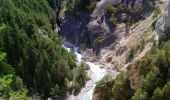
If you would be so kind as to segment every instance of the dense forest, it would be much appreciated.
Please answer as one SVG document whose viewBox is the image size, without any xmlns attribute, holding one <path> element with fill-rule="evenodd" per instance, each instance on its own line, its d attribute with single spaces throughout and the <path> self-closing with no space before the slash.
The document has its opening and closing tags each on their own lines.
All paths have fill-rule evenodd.
<svg viewBox="0 0 170 100">
<path fill-rule="evenodd" d="M 86 74 L 84 70 L 84 65 L 77 66 L 75 63 L 75 55 L 62 48 L 61 44 L 62 38 L 57 35 L 54 31 L 54 25 L 56 22 L 56 15 L 52 7 L 47 0 L 0 0 L 0 95 L 3 99 L 20 100 L 28 99 L 33 94 L 37 95 L 37 99 L 43 97 L 48 98 L 46 97 L 51 97 L 57 99 L 67 91 L 74 89 L 78 90 L 85 84 Z"/>
</svg>

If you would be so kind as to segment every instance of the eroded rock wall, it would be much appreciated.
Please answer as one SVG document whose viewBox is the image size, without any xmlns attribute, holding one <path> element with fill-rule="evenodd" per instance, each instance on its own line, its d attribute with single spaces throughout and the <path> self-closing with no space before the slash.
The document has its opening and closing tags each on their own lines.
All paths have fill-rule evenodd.
<svg viewBox="0 0 170 100">
<path fill-rule="evenodd" d="M 75 12 L 78 13 L 78 17 L 73 14 L 62 16 L 62 18 L 64 19 L 60 20 L 60 24 L 59 26 L 61 30 L 58 32 L 63 36 L 70 42 L 74 44 L 88 44 L 93 45 L 93 41 L 97 38 L 95 37 L 101 37 L 103 42 L 102 44 L 103 46 L 107 46 L 113 43 L 117 37 L 122 37 L 127 32 L 123 31 L 126 29 L 121 28 L 121 30 L 118 28 L 125 25 L 121 23 L 115 27 L 114 27 L 111 25 L 110 25 L 108 16 L 106 12 L 106 8 L 110 5 L 111 5 L 113 10 L 115 9 L 115 5 L 122 4 L 125 8 L 142 7 L 142 2 L 145 0 L 101 0 L 97 2 L 96 6 L 93 10 L 91 14 L 90 13 L 82 12 Z M 125 15 L 124 13 L 119 16 L 126 19 L 126 13 Z M 61 13 L 63 13 L 63 11 L 61 8 Z M 117 32 L 114 31 L 118 30 L 117 31 Z"/>
<path fill-rule="evenodd" d="M 169 3 L 166 10 L 165 11 L 159 18 L 159 21 L 158 19 L 155 29 L 156 27 L 156 31 L 159 36 L 163 35 L 167 29 L 168 30 L 170 27 L 170 0 L 169 1 Z"/>
</svg>

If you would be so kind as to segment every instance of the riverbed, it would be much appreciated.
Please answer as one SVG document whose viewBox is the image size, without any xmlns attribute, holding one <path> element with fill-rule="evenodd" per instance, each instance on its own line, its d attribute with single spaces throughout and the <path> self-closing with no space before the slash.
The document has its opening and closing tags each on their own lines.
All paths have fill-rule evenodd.
<svg viewBox="0 0 170 100">
<path fill-rule="evenodd" d="M 87 81 L 86 84 L 76 96 L 74 95 L 73 94 L 68 97 L 67 100 L 92 100 L 93 96 L 94 88 L 95 90 L 96 82 L 97 82 L 103 78 L 107 73 L 106 69 L 102 68 L 98 65 L 94 64 L 93 62 L 85 61 L 84 62 L 89 66 L 89 70 L 87 71 L 88 77 L 91 79 Z M 83 54 L 79 47 L 71 44 L 67 42 L 66 41 L 63 45 L 63 47 L 69 51 L 70 52 L 74 52 L 75 56 L 76 54 L 77 63 L 81 63 L 83 55 Z"/>
</svg>

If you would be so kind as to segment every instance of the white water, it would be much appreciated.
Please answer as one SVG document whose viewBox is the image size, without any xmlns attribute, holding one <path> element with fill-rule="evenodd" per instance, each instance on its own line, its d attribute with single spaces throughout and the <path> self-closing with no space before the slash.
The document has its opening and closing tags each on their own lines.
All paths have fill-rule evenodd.
<svg viewBox="0 0 170 100">
<path fill-rule="evenodd" d="M 69 96 L 68 100 L 92 100 L 94 89 L 95 89 L 96 83 L 97 82 L 103 78 L 106 74 L 106 70 L 99 67 L 101 66 L 97 65 L 93 64 L 95 63 L 90 62 L 86 62 L 86 64 L 88 64 L 90 68 L 88 71 L 88 75 L 90 79 L 91 80 L 87 81 L 85 87 L 82 88 L 79 94 L 75 96 L 73 95 Z M 82 54 L 81 54 L 77 52 L 79 49 L 79 48 L 73 45 L 68 43 L 64 43 L 63 47 L 67 49 L 69 51 L 71 51 L 72 50 L 75 54 L 77 58 L 77 62 L 80 63 L 82 60 Z"/>
</svg>

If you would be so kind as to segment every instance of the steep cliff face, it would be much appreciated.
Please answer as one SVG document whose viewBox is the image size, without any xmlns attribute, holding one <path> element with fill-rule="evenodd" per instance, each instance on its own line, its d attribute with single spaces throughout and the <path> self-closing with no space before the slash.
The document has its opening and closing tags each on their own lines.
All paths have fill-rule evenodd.
<svg viewBox="0 0 170 100">
<path fill-rule="evenodd" d="M 121 35 L 127 34 L 126 33 L 124 30 L 125 27 L 122 27 L 122 20 L 126 20 L 126 19 L 131 16 L 127 14 L 130 12 L 126 12 L 125 9 L 141 8 L 142 6 L 142 1 L 144 0 L 100 0 L 96 5 L 96 6 L 91 15 L 91 19 L 87 26 L 88 30 L 90 34 L 90 38 L 92 41 L 97 37 L 102 37 L 102 45 L 104 46 L 109 45 L 114 42 L 115 39 L 119 37 L 123 37 Z M 112 25 L 112 18 L 115 18 L 115 21 L 114 19 L 116 25 Z M 107 10 L 111 10 L 113 11 L 112 15 L 108 15 L 108 13 L 111 13 Z M 115 31 L 119 31 L 120 34 L 116 34 L 117 32 Z"/>
<path fill-rule="evenodd" d="M 145 4 L 148 4 L 152 6 L 154 5 L 153 1 L 139 0 L 103 0 L 97 1 L 99 0 L 92 0 L 96 2 L 97 2 L 94 8 L 91 13 L 84 11 L 82 11 L 80 7 L 79 9 L 74 12 L 65 14 L 65 15 L 61 21 L 60 19 L 60 34 L 66 38 L 66 40 L 74 44 L 82 44 L 87 46 L 87 44 L 93 46 L 93 48 L 96 44 L 94 43 L 96 39 L 101 38 L 100 43 L 101 46 L 108 46 L 114 42 L 114 41 L 123 37 L 128 33 L 128 29 L 125 28 L 129 27 L 129 24 L 136 22 L 142 18 L 144 10 L 141 10 L 144 8 Z M 63 13 L 63 9 L 65 9 L 64 12 L 66 11 L 67 7 L 60 10 L 60 13 Z M 89 2 L 89 0 L 86 1 Z M 61 17 L 61 16 L 62 15 L 58 16 Z"/>
<path fill-rule="evenodd" d="M 169 0 L 169 4 L 167 8 L 168 9 L 168 13 L 165 17 L 165 30 L 170 28 L 170 2 Z"/>
<path fill-rule="evenodd" d="M 166 10 L 165 11 L 160 17 L 158 21 L 157 22 L 156 27 L 156 31 L 159 36 L 163 35 L 167 29 L 168 30 L 170 27 L 170 0 Z"/>
</svg>

